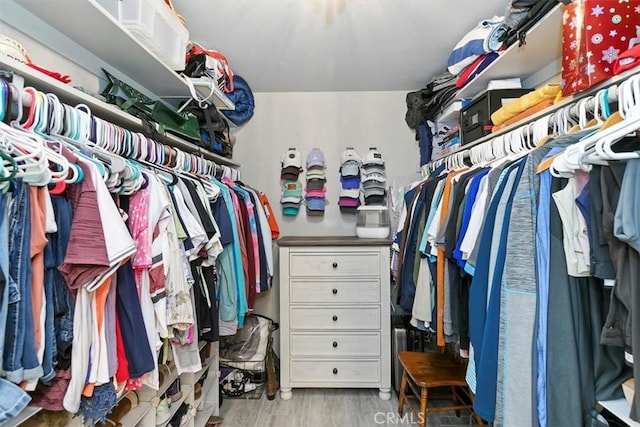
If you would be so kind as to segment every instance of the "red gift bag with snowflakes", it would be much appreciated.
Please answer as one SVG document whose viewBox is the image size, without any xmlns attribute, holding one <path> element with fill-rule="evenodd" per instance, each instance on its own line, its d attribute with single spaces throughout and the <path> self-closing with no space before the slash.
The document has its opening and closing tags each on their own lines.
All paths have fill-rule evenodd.
<svg viewBox="0 0 640 427">
<path fill-rule="evenodd" d="M 637 37 L 640 30 L 640 0 L 579 0 L 564 6 L 562 34 L 562 92 L 564 96 L 589 88 L 613 75 L 613 65 L 619 54 L 627 50 L 632 40 Z"/>
</svg>

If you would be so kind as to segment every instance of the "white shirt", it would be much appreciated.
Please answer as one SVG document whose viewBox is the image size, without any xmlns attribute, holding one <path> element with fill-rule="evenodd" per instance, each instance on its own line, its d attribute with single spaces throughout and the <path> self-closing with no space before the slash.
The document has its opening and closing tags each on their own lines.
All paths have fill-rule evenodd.
<svg viewBox="0 0 640 427">
<path fill-rule="evenodd" d="M 462 254 L 462 259 L 466 261 L 473 251 L 477 243 L 482 224 L 484 220 L 485 209 L 488 196 L 488 174 L 481 178 L 477 195 L 472 208 L 471 217 L 465 234 L 460 247 Z"/>
</svg>

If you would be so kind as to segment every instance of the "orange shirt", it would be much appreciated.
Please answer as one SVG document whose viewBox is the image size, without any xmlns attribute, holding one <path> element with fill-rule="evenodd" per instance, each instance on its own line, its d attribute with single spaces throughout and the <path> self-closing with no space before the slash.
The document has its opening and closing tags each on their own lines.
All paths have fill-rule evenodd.
<svg viewBox="0 0 640 427">
<path fill-rule="evenodd" d="M 42 348 L 44 344 L 44 334 L 42 327 L 44 320 L 42 316 L 43 312 L 43 305 L 46 303 L 44 299 L 44 250 L 48 242 L 45 232 L 46 226 L 46 222 L 45 187 L 40 187 L 30 186 L 30 205 L 31 227 L 31 244 L 30 248 L 32 268 L 32 286 L 31 293 L 33 316 L 35 348 L 39 352 Z"/>
<path fill-rule="evenodd" d="M 445 347 L 444 324 L 444 294 L 445 260 L 445 254 L 443 249 L 437 248 L 437 255 L 436 286 L 437 308 L 436 329 L 437 337 L 437 345 L 441 347 Z M 441 214 L 440 219 L 440 227 L 442 227 L 447 217 L 453 178 L 457 175 L 466 171 L 468 169 L 465 168 L 451 173 L 447 176 L 443 192 Z"/>
</svg>

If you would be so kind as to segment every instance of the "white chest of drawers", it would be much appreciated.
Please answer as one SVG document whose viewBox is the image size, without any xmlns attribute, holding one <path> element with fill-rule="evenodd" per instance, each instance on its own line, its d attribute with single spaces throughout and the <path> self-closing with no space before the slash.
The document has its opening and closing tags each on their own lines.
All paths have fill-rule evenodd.
<svg viewBox="0 0 640 427">
<path fill-rule="evenodd" d="M 286 401 L 292 397 L 292 388 L 380 388 L 380 399 L 390 400 L 390 314 L 389 241 L 385 239 L 361 239 L 350 237 L 286 237 L 279 240 L 281 356 L 281 398 Z"/>
</svg>

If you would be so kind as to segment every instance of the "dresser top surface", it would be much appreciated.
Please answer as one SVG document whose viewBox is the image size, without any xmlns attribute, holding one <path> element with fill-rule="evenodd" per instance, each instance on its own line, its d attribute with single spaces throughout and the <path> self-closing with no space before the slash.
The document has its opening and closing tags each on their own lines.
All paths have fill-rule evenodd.
<svg viewBox="0 0 640 427">
<path fill-rule="evenodd" d="M 277 244 L 282 247 L 311 246 L 389 246 L 393 243 L 391 239 L 368 239 L 351 236 L 286 236 L 277 240 Z"/>
</svg>

